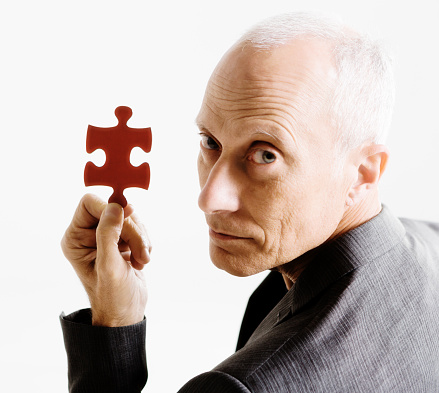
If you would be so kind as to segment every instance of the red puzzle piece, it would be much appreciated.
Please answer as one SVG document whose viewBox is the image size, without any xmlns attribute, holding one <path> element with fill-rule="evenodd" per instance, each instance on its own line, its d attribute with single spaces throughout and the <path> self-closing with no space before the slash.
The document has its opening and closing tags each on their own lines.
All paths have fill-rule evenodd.
<svg viewBox="0 0 439 393">
<path fill-rule="evenodd" d="M 84 173 L 85 186 L 102 185 L 113 187 L 113 193 L 108 200 L 109 204 L 114 202 L 120 204 L 123 208 L 128 204 L 123 194 L 124 188 L 136 187 L 148 189 L 150 178 L 150 170 L 148 162 L 136 167 L 130 164 L 130 158 L 131 150 L 135 147 L 140 147 L 147 153 L 151 151 L 152 136 L 150 128 L 137 129 L 128 127 L 126 124 L 132 115 L 132 111 L 129 107 L 121 106 L 116 108 L 115 115 L 119 121 L 117 126 L 109 128 L 100 128 L 89 125 L 87 130 L 86 149 L 89 154 L 98 149 L 103 149 L 106 154 L 106 162 L 102 167 L 98 167 L 91 162 L 87 162 Z"/>
</svg>

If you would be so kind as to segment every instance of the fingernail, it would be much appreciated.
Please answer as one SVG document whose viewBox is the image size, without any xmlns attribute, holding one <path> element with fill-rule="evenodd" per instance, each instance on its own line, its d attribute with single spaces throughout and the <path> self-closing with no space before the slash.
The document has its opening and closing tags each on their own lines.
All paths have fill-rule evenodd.
<svg viewBox="0 0 439 393">
<path fill-rule="evenodd" d="M 119 218 L 121 213 L 122 207 L 119 205 L 115 203 L 111 203 L 109 204 L 108 204 L 105 210 L 105 215 Z"/>
</svg>

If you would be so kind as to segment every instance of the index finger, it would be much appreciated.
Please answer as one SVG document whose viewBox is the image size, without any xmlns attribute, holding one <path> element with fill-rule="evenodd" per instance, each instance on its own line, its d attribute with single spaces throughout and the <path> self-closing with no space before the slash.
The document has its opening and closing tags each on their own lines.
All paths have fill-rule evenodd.
<svg viewBox="0 0 439 393">
<path fill-rule="evenodd" d="M 87 229 L 96 228 L 102 213 L 107 203 L 95 195 L 93 194 L 85 194 L 81 199 L 73 217 L 72 221 L 72 225 L 76 227 L 81 228 Z"/>
</svg>

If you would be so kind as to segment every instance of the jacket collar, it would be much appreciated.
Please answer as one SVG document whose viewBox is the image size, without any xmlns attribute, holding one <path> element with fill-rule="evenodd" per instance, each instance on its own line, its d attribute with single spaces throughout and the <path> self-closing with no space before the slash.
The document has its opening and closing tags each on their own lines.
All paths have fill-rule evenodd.
<svg viewBox="0 0 439 393">
<path fill-rule="evenodd" d="M 377 216 L 328 243 L 322 245 L 304 254 L 296 259 L 300 263 L 305 258 L 311 260 L 296 282 L 282 299 L 261 323 L 250 338 L 248 343 L 267 333 L 274 327 L 295 314 L 304 306 L 312 300 L 333 283 L 350 272 L 376 259 L 390 250 L 404 238 L 405 229 L 401 222 L 394 216 L 387 207 L 383 206 L 381 211 Z"/>
</svg>

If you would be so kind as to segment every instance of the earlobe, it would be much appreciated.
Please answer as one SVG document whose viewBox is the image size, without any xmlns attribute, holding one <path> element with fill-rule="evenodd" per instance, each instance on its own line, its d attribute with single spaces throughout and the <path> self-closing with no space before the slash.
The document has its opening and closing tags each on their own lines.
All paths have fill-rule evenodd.
<svg viewBox="0 0 439 393">
<path fill-rule="evenodd" d="M 369 190 L 376 189 L 379 181 L 386 168 L 389 155 L 389 149 L 384 145 L 379 145 L 375 144 L 366 146 L 359 152 L 361 156 L 357 171 L 357 176 L 355 181 L 352 185 L 347 195 L 346 202 L 346 206 L 352 206 L 365 197 Z"/>
</svg>

